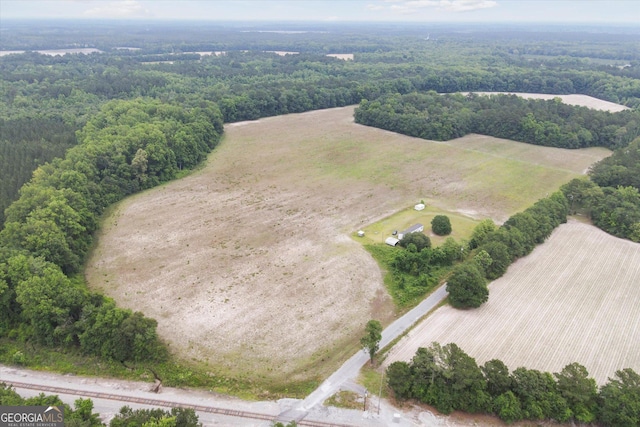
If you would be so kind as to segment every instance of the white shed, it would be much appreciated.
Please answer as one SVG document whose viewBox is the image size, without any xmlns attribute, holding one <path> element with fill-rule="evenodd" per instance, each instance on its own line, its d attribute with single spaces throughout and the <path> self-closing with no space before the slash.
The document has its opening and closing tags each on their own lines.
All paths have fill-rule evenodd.
<svg viewBox="0 0 640 427">
<path fill-rule="evenodd" d="M 425 209 L 425 204 L 419 203 L 414 206 L 414 209 L 417 211 L 421 211 Z"/>
<path fill-rule="evenodd" d="M 391 246 L 395 246 L 398 244 L 399 240 L 399 239 L 392 237 L 387 237 L 385 241 L 386 244 Z"/>
</svg>

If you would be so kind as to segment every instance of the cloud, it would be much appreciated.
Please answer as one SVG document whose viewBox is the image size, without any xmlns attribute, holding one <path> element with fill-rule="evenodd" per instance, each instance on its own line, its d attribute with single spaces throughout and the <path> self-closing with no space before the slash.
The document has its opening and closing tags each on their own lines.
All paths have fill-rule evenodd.
<svg viewBox="0 0 640 427">
<path fill-rule="evenodd" d="M 366 7 L 367 10 L 376 11 L 383 10 L 385 6 L 373 4 L 368 4 Z"/>
<path fill-rule="evenodd" d="M 135 18 L 150 17 L 150 11 L 144 7 L 139 1 L 133 0 L 122 0 L 120 1 L 113 1 L 105 3 L 100 2 L 101 5 L 87 10 L 84 13 L 85 16 L 99 18 Z"/>
<path fill-rule="evenodd" d="M 491 8 L 498 5 L 497 1 L 493 0 L 403 0 L 382 0 L 386 3 L 392 3 L 390 7 L 391 10 L 399 13 L 406 14 L 414 13 L 422 9 L 433 8 L 441 11 L 456 12 L 465 12 L 482 9 Z"/>
</svg>

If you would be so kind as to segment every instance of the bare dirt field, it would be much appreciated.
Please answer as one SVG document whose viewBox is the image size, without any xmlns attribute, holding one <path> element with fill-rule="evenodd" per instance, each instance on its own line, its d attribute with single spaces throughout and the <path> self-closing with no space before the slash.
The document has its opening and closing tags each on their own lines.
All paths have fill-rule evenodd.
<svg viewBox="0 0 640 427">
<path fill-rule="evenodd" d="M 488 95 L 500 93 L 510 93 L 522 97 L 532 99 L 543 99 L 547 100 L 556 98 L 560 98 L 564 103 L 572 105 L 588 107 L 594 109 L 612 112 L 619 112 L 628 109 L 628 107 L 618 104 L 612 102 L 606 101 L 586 95 L 575 94 L 565 95 L 541 94 L 537 93 L 493 92 L 475 92 L 484 95 Z"/>
<path fill-rule="evenodd" d="M 512 370 L 520 366 L 552 372 L 558 372 L 569 363 L 576 362 L 584 365 L 600 385 L 617 370 L 629 367 L 636 371 L 640 370 L 640 282 L 640 244 L 616 238 L 588 224 L 571 220 L 555 231 L 547 242 L 540 246 L 530 255 L 515 262 L 504 276 L 491 284 L 489 301 L 478 309 L 462 311 L 445 305 L 423 321 L 395 346 L 386 359 L 385 364 L 398 360 L 410 361 L 419 346 L 427 347 L 431 342 L 455 343 L 481 364 L 494 358 L 500 359 Z"/>
<path fill-rule="evenodd" d="M 333 57 L 338 59 L 347 60 L 353 60 L 354 58 L 354 54 L 352 53 L 337 53 L 333 54 L 328 54 L 325 56 Z"/>
<path fill-rule="evenodd" d="M 442 208 L 502 220 L 583 172 L 592 163 L 610 152 L 598 149 L 572 151 L 534 146 L 474 135 L 444 144 L 412 138 L 353 123 L 353 106 L 227 125 L 225 139 L 200 170 L 187 177 L 129 198 L 116 206 L 103 223 L 97 246 L 87 264 L 86 275 L 90 287 L 116 299 L 118 304 L 157 319 L 159 333 L 182 358 L 210 364 L 212 371 L 267 379 L 292 381 L 326 376 L 357 349 L 357 343 L 366 322 L 373 317 L 388 323 L 396 313 L 383 286 L 380 269 L 367 252 L 348 236 L 358 229 L 424 199 Z"/>
</svg>

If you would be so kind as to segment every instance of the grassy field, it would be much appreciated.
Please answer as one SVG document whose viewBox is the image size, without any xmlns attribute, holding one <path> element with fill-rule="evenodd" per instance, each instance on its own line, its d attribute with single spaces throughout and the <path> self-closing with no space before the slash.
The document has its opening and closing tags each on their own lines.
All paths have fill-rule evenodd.
<svg viewBox="0 0 640 427">
<path fill-rule="evenodd" d="M 445 143 L 430 142 L 354 124 L 352 107 L 269 118 L 226 126 L 226 136 L 202 169 L 182 179 L 129 198 L 116 206 L 106 220 L 85 272 L 90 287 L 116 299 L 121 306 L 141 311 L 157 320 L 159 333 L 176 356 L 218 374 L 247 378 L 273 386 L 325 377 L 356 350 L 366 321 L 374 317 L 387 324 L 396 316 L 395 308 L 384 287 L 380 269 L 370 255 L 350 236 L 357 230 L 384 219 L 424 199 L 430 210 L 426 214 L 448 211 L 457 229 L 469 228 L 474 219 L 489 217 L 499 222 L 584 172 L 589 165 L 609 154 L 602 148 L 576 151 L 539 147 L 475 135 Z"/>
<path fill-rule="evenodd" d="M 450 212 L 431 206 L 427 206 L 423 211 L 416 211 L 413 207 L 404 209 L 395 214 L 362 228 L 365 233 L 364 237 L 358 237 L 354 232 L 354 238 L 364 244 L 384 243 L 384 240 L 388 237 L 395 231 L 399 233 L 413 225 L 419 223 L 423 225 L 425 230 L 422 232 L 430 238 L 433 246 L 437 246 L 443 243 L 447 237 L 452 237 L 458 241 L 469 237 L 479 220 L 462 214 L 458 212 Z M 437 215 L 445 215 L 449 217 L 452 227 L 452 233 L 447 236 L 438 236 L 431 231 L 431 221 Z"/>
<path fill-rule="evenodd" d="M 588 224 L 572 220 L 568 224 L 561 225 L 544 244 L 540 246 L 530 255 L 514 263 L 504 276 L 491 284 L 489 301 L 478 309 L 464 311 L 445 306 L 423 321 L 394 347 L 388 355 L 385 365 L 397 360 L 410 360 L 419 346 L 427 346 L 434 341 L 444 344 L 454 342 L 481 364 L 494 358 L 502 360 L 512 370 L 520 366 L 557 373 L 567 364 L 577 362 L 584 365 L 600 385 L 617 370 L 629 367 L 640 372 L 640 286 L 640 244 L 616 238 Z"/>
</svg>

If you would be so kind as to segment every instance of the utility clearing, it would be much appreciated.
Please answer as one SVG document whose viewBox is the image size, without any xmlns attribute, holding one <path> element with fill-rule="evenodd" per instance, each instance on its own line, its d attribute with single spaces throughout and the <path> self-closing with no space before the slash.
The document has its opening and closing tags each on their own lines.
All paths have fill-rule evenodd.
<svg viewBox="0 0 640 427">
<path fill-rule="evenodd" d="M 90 287 L 114 298 L 120 306 L 140 311 L 158 321 L 158 331 L 173 353 L 182 359 L 209 366 L 212 372 L 283 383 L 324 378 L 356 351 L 365 323 L 373 317 L 387 325 L 397 314 L 383 284 L 381 270 L 368 253 L 350 237 L 355 231 L 425 199 L 427 205 L 477 218 L 492 218 L 500 222 L 582 173 L 595 162 L 610 154 L 606 149 L 567 150 L 535 146 L 478 135 L 443 143 L 408 137 L 353 123 L 353 106 L 226 125 L 224 139 L 201 169 L 186 177 L 129 198 L 114 207 L 104 223 L 85 273 Z"/>
<path fill-rule="evenodd" d="M 480 364 L 492 359 L 500 359 L 512 370 L 522 366 L 549 372 L 560 372 L 568 363 L 577 362 L 585 366 L 600 386 L 619 369 L 631 368 L 638 372 L 640 368 L 640 279 L 640 244 L 614 237 L 591 225 L 573 219 L 557 228 L 548 241 L 536 248 L 532 254 L 515 262 L 503 277 L 491 283 L 489 301 L 479 308 L 472 310 L 457 310 L 449 306 L 442 307 L 407 334 L 391 351 L 385 361 L 386 365 L 398 360 L 409 361 L 419 347 L 426 347 L 434 341 L 443 344 L 454 342 Z"/>
</svg>

